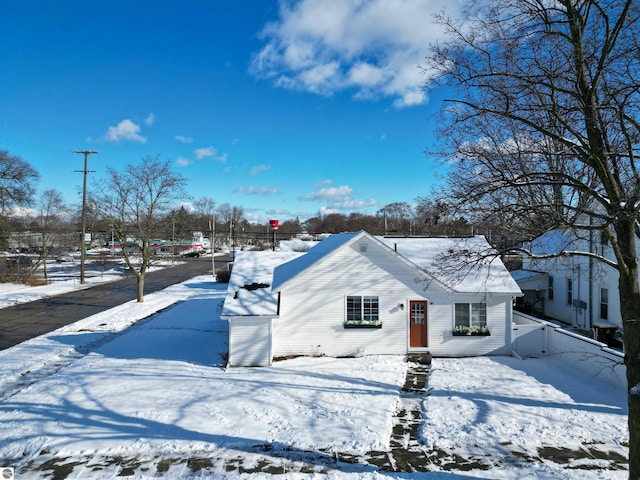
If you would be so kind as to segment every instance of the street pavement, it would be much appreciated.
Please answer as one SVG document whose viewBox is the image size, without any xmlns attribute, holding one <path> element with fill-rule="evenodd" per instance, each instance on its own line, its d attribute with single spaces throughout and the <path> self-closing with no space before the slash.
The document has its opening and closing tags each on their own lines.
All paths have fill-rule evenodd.
<svg viewBox="0 0 640 480">
<path fill-rule="evenodd" d="M 61 327 L 135 299 L 137 290 L 135 274 L 129 272 L 125 278 L 77 290 L 72 292 L 0 309 L 0 351 L 29 339 L 52 331 Z M 212 263 L 210 258 L 199 258 L 195 259 L 181 259 L 179 263 L 146 274 L 144 291 L 145 295 L 200 275 L 212 274 Z M 216 269 L 226 265 L 230 259 L 216 257 Z"/>
</svg>

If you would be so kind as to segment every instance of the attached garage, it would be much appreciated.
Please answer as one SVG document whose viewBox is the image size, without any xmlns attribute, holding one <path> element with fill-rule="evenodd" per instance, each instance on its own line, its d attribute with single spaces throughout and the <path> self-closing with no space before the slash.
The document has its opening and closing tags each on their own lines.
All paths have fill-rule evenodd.
<svg viewBox="0 0 640 480">
<path fill-rule="evenodd" d="M 298 252 L 267 252 L 249 251 L 237 253 L 221 317 L 229 322 L 229 340 L 228 365 L 233 367 L 248 366 L 271 366 L 273 355 L 273 338 L 274 320 L 279 317 L 279 296 L 270 291 L 273 278 L 273 272 L 276 266 L 296 258 L 303 254 Z"/>
</svg>

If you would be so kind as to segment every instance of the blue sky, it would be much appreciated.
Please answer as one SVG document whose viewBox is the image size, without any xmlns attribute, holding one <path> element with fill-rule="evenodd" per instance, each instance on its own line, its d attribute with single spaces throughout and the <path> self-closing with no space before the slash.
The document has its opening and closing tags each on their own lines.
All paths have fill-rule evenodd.
<svg viewBox="0 0 640 480">
<path fill-rule="evenodd" d="M 107 167 L 121 168 L 149 155 L 171 160 L 175 170 L 188 178 L 188 190 L 193 199 L 204 197 L 244 208 L 248 220 L 264 222 L 270 218 L 309 218 L 321 212 L 375 212 L 390 202 L 414 202 L 417 197 L 428 194 L 439 170 L 437 161 L 423 153 L 433 146 L 434 115 L 441 106 L 437 94 L 427 98 L 419 90 L 426 76 L 420 69 L 429 43 L 438 39 L 439 30 L 431 24 L 431 15 L 445 6 L 454 15 L 457 2 L 445 0 L 306 0 L 296 1 L 238 0 L 150 1 L 23 0 L 1 2 L 0 71 L 0 148 L 31 163 L 41 174 L 38 190 L 58 189 L 70 204 L 80 203 L 82 156 L 71 153 L 75 150 L 97 150 L 89 159 L 89 185 L 105 177 Z"/>
</svg>

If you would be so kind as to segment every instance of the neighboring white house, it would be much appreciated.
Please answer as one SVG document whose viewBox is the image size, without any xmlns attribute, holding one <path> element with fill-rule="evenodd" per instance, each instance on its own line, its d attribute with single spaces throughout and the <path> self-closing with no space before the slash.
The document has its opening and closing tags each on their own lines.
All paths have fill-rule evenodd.
<svg viewBox="0 0 640 480">
<path fill-rule="evenodd" d="M 545 259 L 523 258 L 523 271 L 512 272 L 524 294 L 527 310 L 571 325 L 576 328 L 595 332 L 600 340 L 609 342 L 613 334 L 618 335 L 622 329 L 622 324 L 618 290 L 618 272 L 613 268 L 593 258 L 576 255 L 568 255 Z M 615 261 L 610 245 L 606 238 L 596 231 L 584 234 L 584 238 L 576 236 L 572 230 L 553 230 L 531 242 L 528 248 L 534 255 L 555 254 L 561 252 L 591 252 Z"/>
<path fill-rule="evenodd" d="M 413 352 L 428 352 L 438 356 L 511 355 L 512 301 L 522 293 L 500 260 L 494 254 L 484 237 L 456 238 L 389 238 L 375 237 L 365 232 L 332 235 L 307 252 L 239 252 L 236 257 L 221 317 L 229 321 L 229 366 L 269 365 L 276 358 L 300 355 L 313 356 L 356 356 L 366 354 L 405 354 Z"/>
</svg>

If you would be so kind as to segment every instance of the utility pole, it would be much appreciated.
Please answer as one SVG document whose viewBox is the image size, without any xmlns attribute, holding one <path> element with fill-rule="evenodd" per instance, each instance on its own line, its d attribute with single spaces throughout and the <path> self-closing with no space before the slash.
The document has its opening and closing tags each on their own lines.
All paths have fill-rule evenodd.
<svg viewBox="0 0 640 480">
<path fill-rule="evenodd" d="M 175 217 L 175 213 L 172 219 L 172 265 L 175 261 L 175 254 L 176 256 L 175 249 L 175 223 L 176 225 Z"/>
<path fill-rule="evenodd" d="M 83 188 L 82 211 L 81 215 L 82 217 L 82 227 L 81 250 L 80 284 L 85 284 L 85 268 L 86 246 L 85 242 L 86 230 L 86 202 L 87 180 L 87 174 L 95 171 L 88 171 L 88 157 L 92 154 L 97 154 L 100 152 L 86 150 L 84 151 L 73 151 L 73 153 L 84 155 L 84 170 L 76 170 L 73 172 L 79 172 L 83 173 Z"/>
<path fill-rule="evenodd" d="M 211 237 L 210 242 L 212 262 L 212 274 L 215 278 L 216 273 L 215 268 L 215 217 L 215 213 L 213 213 L 211 219 L 209 222 L 210 232 Z"/>
</svg>

